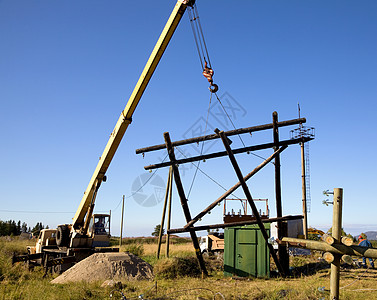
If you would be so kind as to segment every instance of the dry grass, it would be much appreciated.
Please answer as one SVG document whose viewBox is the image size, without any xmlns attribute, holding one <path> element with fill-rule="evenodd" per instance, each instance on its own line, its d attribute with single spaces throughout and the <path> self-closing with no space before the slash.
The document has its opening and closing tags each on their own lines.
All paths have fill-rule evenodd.
<svg viewBox="0 0 377 300">
<path fill-rule="evenodd" d="M 162 279 L 158 278 L 153 281 L 122 282 L 124 293 L 128 299 L 137 299 L 139 295 L 143 294 L 145 299 L 185 299 L 221 299 L 316 299 L 329 299 L 329 269 L 323 269 L 312 275 L 284 279 L 278 278 L 272 278 L 267 280 L 250 278 L 234 279 L 222 276 L 222 272 L 214 270 L 209 278 L 203 279 L 199 277 L 183 277 L 184 273 L 173 279 Z M 23 241 L 0 239 L 0 299 L 108 299 L 113 287 L 101 288 L 101 282 L 90 284 L 78 282 L 74 284 L 64 285 L 51 285 L 50 280 L 54 277 L 42 278 L 42 271 L 30 272 L 21 264 L 10 266 L 10 259 L 11 253 L 21 251 L 27 242 Z M 340 299 L 377 299 L 377 270 L 366 269 L 343 269 L 341 272 L 340 293 Z M 194 254 L 191 243 L 171 245 L 171 257 L 192 257 Z M 157 244 L 142 244 L 145 257 L 155 257 Z M 291 262 L 291 266 L 302 267 L 308 262 L 314 263 L 315 256 L 308 260 L 301 258 L 294 258 Z M 154 265 L 161 264 L 164 268 L 164 260 L 154 261 Z M 161 253 L 165 253 L 163 248 Z"/>
<path fill-rule="evenodd" d="M 137 243 L 132 243 L 121 246 L 120 251 L 127 251 L 141 257 L 156 257 L 157 253 L 158 246 L 156 243 L 152 244 L 144 244 L 136 242 Z M 183 244 L 171 244 L 169 247 L 169 257 L 178 257 L 195 256 L 195 252 L 192 243 L 185 243 Z M 160 251 L 160 258 L 166 257 L 166 244 L 162 244 Z"/>
<path fill-rule="evenodd" d="M 255 299 L 316 299 L 329 299 L 329 276 L 326 272 L 315 274 L 317 275 L 292 279 L 270 279 L 266 280 L 258 279 L 253 279 L 237 280 L 230 278 L 220 278 L 212 277 L 204 279 L 187 277 L 174 279 L 157 279 L 157 289 L 155 283 L 146 281 L 134 283 L 125 283 L 124 291 L 127 297 L 136 299 L 138 295 L 142 294 L 149 299 L 198 299 L 199 296 L 203 299 Z M 346 287 L 340 290 L 340 299 L 364 299 L 377 299 L 377 293 L 372 278 L 368 281 L 342 278 L 341 283 L 341 287 Z"/>
<path fill-rule="evenodd" d="M 0 247 L 4 255 L 5 254 L 10 256 L 14 254 L 12 253 L 21 254 L 26 253 L 26 248 L 31 245 L 35 245 L 36 241 L 35 239 L 30 240 L 26 239 L 13 238 L 9 237 L 0 237 Z"/>
<path fill-rule="evenodd" d="M 169 246 L 169 252 L 170 256 L 181 256 L 182 254 L 195 255 L 194 247 L 193 247 L 192 243 L 187 243 L 185 244 L 173 244 Z M 144 251 L 145 255 L 156 255 L 158 245 L 156 244 L 147 244 L 145 245 L 144 246 Z M 162 244 L 161 247 L 160 253 L 160 257 L 165 257 L 166 249 L 166 244 Z"/>
</svg>

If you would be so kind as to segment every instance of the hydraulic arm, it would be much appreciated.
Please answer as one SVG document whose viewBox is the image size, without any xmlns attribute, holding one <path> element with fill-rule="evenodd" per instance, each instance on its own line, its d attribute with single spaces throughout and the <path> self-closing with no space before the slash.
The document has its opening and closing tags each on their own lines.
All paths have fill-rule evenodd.
<svg viewBox="0 0 377 300">
<path fill-rule="evenodd" d="M 132 116 L 165 50 L 186 9 L 188 6 L 192 6 L 195 1 L 191 0 L 182 1 L 178 0 L 159 38 L 130 97 L 126 106 L 122 112 L 118 120 L 94 172 L 75 215 L 73 219 L 72 226 L 73 230 L 80 231 L 85 234 L 88 228 L 90 218 L 93 212 L 94 204 L 97 192 L 102 182 L 106 180 L 105 174 L 123 137 L 124 134 L 132 120 Z"/>
</svg>

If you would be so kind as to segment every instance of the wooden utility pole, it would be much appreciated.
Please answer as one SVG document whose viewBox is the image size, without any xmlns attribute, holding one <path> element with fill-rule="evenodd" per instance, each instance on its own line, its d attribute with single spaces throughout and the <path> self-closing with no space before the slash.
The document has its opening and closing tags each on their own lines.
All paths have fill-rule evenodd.
<svg viewBox="0 0 377 300">
<path fill-rule="evenodd" d="M 171 215 L 172 197 L 172 178 L 173 180 L 172 173 L 172 167 L 170 167 L 169 173 L 171 174 L 170 177 L 170 183 L 168 207 L 168 212 L 167 227 L 166 246 L 166 257 L 169 258 L 169 252 L 170 240 L 170 236 L 169 232 L 171 224 Z"/>
<path fill-rule="evenodd" d="M 120 246 L 122 246 L 122 242 L 123 226 L 124 211 L 124 207 L 125 195 L 123 195 L 122 204 L 121 220 L 120 236 Z"/>
<path fill-rule="evenodd" d="M 267 246 L 280 274 L 283 276 L 289 274 L 283 269 L 281 261 L 277 258 L 272 245 L 268 241 L 269 237 L 263 223 L 261 219 L 258 211 L 253 200 L 250 192 L 240 169 L 232 151 L 230 147 L 228 139 L 223 131 L 218 130 L 220 129 L 215 129 L 215 131 L 220 137 L 223 143 L 228 155 L 232 165 L 240 183 L 246 197 L 256 219 L 258 225 L 260 229 L 262 235 L 265 240 Z"/>
<path fill-rule="evenodd" d="M 165 218 L 167 205 L 170 187 L 172 172 L 172 168 L 169 169 L 167 184 L 166 190 L 164 203 L 162 217 L 160 225 L 159 237 L 158 240 L 157 259 L 159 259 L 160 252 L 162 240 L 163 233 L 164 227 Z"/>
<path fill-rule="evenodd" d="M 184 191 L 183 186 L 177 164 L 176 163 L 176 158 L 174 153 L 174 149 L 172 145 L 169 133 L 165 131 L 164 135 L 165 143 L 168 153 L 170 159 L 172 163 L 172 169 L 173 175 L 178 194 L 180 199 L 185 218 L 187 223 L 191 221 L 192 219 L 188 205 L 188 201 L 185 195 Z M 190 234 L 193 244 L 197 258 L 199 262 L 200 268 L 202 272 L 202 276 L 209 276 L 201 253 L 197 236 L 195 230 L 189 230 Z"/>
<path fill-rule="evenodd" d="M 275 181 L 276 213 L 278 218 L 282 217 L 282 211 L 281 188 L 281 183 L 280 160 L 280 156 L 279 154 L 275 156 Z M 287 248 L 281 245 L 278 245 L 278 253 L 279 261 L 283 269 L 285 274 L 289 274 L 289 257 L 288 253 Z M 273 113 L 273 138 L 275 146 L 273 151 L 277 151 L 279 148 L 279 139 L 278 118 L 278 114 L 275 110 Z M 287 231 L 286 224 L 281 221 L 277 221 L 277 231 L 279 239 L 287 235 Z"/>
<path fill-rule="evenodd" d="M 112 219 L 111 210 L 109 210 L 109 217 L 110 215 L 109 220 L 109 226 L 108 230 L 111 235 L 111 221 Z"/>
<path fill-rule="evenodd" d="M 343 189 L 339 188 L 335 188 L 333 198 L 333 215 L 332 236 L 336 242 L 340 244 L 341 238 L 342 216 L 342 205 Z M 340 264 L 341 256 L 338 254 L 334 254 L 334 259 L 331 264 L 330 287 L 330 299 L 335 300 L 339 299 L 339 284 L 340 268 Z"/>
<path fill-rule="evenodd" d="M 301 148 L 301 160 L 302 182 L 302 198 L 303 214 L 304 218 L 303 221 L 303 226 L 304 238 L 308 240 L 308 230 L 307 209 L 307 197 L 306 172 L 305 149 L 305 143 L 303 140 L 300 144 Z M 304 138 L 305 134 L 304 133 L 304 128 L 302 123 L 300 123 L 299 126 L 298 130 L 299 134 L 299 138 Z M 299 119 L 300 117 L 300 106 L 298 103 L 298 109 Z"/>
<path fill-rule="evenodd" d="M 275 158 L 276 205 L 277 209 L 277 216 L 276 220 L 279 221 L 279 237 L 281 238 L 286 235 L 286 223 L 287 217 L 282 217 L 280 170 L 280 159 L 279 154 L 290 145 L 297 144 L 312 140 L 312 137 L 307 137 L 297 138 L 279 141 L 279 127 L 303 123 L 307 122 L 304 118 L 293 120 L 278 122 L 277 113 L 274 112 L 273 119 L 273 123 L 230 131 L 203 136 L 179 141 L 172 142 L 168 132 L 164 133 L 165 144 L 136 149 L 136 153 L 144 153 L 158 150 L 166 148 L 170 161 L 143 167 L 148 170 L 170 166 L 172 167 L 175 184 L 181 204 L 186 222 L 183 228 L 175 229 L 168 229 L 167 233 L 189 232 L 192 240 L 199 263 L 203 273 L 207 273 L 202 256 L 200 252 L 199 245 L 196 234 L 196 230 L 203 230 L 204 227 L 209 228 L 218 228 L 227 227 L 223 224 L 219 224 L 202 226 L 194 226 L 194 224 L 207 214 L 218 204 L 237 188 L 242 187 L 250 206 L 255 208 L 254 214 L 263 236 L 268 241 L 268 236 L 265 230 L 263 223 L 256 208 L 253 200 L 245 182 Z M 187 163 L 212 158 L 221 157 L 228 156 L 238 177 L 239 182 L 193 218 L 191 215 L 181 180 L 178 166 Z M 222 139 L 226 151 L 223 151 L 179 159 L 175 158 L 174 147 L 191 143 L 217 139 Z M 250 132 L 266 130 L 267 129 L 273 129 L 273 141 L 269 143 L 233 149 L 229 148 L 229 136 L 237 135 Z M 246 176 L 243 176 L 234 155 L 251 151 L 263 150 L 261 149 L 274 148 L 274 153 L 267 159 Z M 280 260 L 275 253 L 274 249 L 270 249 L 271 254 L 281 275 L 289 275 L 289 258 L 287 249 L 281 246 L 279 250 Z M 231 225 L 245 225 L 249 221 L 243 221 L 243 224 L 233 223 Z M 283 269 L 281 263 L 285 264 Z M 269 248 L 270 243 L 266 242 Z M 296 217 L 302 218 L 302 215 Z"/>
<path fill-rule="evenodd" d="M 307 239 L 308 237 L 307 229 L 308 229 L 307 211 L 307 207 L 306 180 L 305 160 L 305 155 L 304 146 L 305 148 L 304 142 L 301 142 L 301 160 L 302 180 L 302 195 L 303 215 L 304 217 L 303 222 L 304 238 Z"/>
<path fill-rule="evenodd" d="M 349 238 L 345 237 L 341 238 L 342 219 L 343 193 L 343 188 L 335 188 L 333 194 L 333 215 L 332 238 L 326 238 L 325 241 L 314 241 L 302 239 L 289 238 L 285 237 L 281 240 L 283 244 L 287 244 L 291 246 L 310 249 L 314 250 L 325 251 L 324 257 L 326 261 L 331 262 L 330 287 L 330 300 L 339 300 L 340 261 L 342 260 L 347 263 L 353 263 L 351 256 L 365 257 L 370 258 L 377 258 L 377 249 L 353 245 L 352 244 Z"/>
</svg>

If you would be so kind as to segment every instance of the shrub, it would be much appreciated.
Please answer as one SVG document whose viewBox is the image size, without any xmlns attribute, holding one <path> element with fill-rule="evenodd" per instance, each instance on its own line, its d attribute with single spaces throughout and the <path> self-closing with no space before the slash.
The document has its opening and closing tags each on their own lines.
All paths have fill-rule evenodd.
<svg viewBox="0 0 377 300">
<path fill-rule="evenodd" d="M 130 244 L 123 246 L 125 247 L 121 249 L 124 251 L 126 251 L 131 253 L 135 255 L 140 257 L 141 256 L 144 254 L 144 246 L 142 244 L 138 244 L 134 243 L 135 244 Z"/>
<path fill-rule="evenodd" d="M 173 258 L 167 258 L 159 260 L 154 266 L 154 272 L 157 277 L 168 279 L 172 279 L 180 277 L 189 276 L 195 276 L 193 277 L 200 276 L 201 272 L 196 258 L 192 257 L 188 257 L 184 258 L 180 257 L 175 257 Z"/>
</svg>

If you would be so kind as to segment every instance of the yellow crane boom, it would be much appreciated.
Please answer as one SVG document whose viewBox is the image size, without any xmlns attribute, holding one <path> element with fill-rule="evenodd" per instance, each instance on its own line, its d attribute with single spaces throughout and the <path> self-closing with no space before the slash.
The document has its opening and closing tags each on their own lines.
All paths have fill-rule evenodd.
<svg viewBox="0 0 377 300">
<path fill-rule="evenodd" d="M 106 180 L 105 174 L 128 127 L 132 120 L 132 116 L 165 50 L 186 9 L 187 7 L 192 5 L 196 1 L 182 0 L 178 0 L 159 38 L 131 95 L 125 108 L 122 112 L 118 120 L 94 172 L 78 208 L 73 219 L 72 226 L 74 230 L 79 230 L 85 234 L 87 230 L 92 213 L 93 213 L 94 203 L 98 189 L 102 182 Z"/>
</svg>

